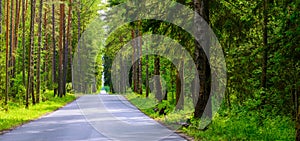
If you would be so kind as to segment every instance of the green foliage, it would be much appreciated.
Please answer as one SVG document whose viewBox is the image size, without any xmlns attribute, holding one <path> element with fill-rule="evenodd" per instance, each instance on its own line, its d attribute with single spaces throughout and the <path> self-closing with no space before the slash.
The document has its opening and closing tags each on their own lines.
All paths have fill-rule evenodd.
<svg viewBox="0 0 300 141">
<path fill-rule="evenodd" d="M 164 100 L 158 104 L 157 107 L 158 109 L 157 110 L 158 112 L 162 110 L 164 111 L 164 114 L 167 114 L 173 111 L 175 107 L 175 105 L 172 105 L 168 100 Z"/>
<path fill-rule="evenodd" d="M 193 108 L 189 107 L 191 103 L 186 102 L 184 107 L 186 108 L 183 110 L 175 110 L 175 105 L 176 104 L 171 101 L 170 101 L 172 94 L 168 92 L 168 100 L 162 100 L 162 102 L 159 102 L 155 99 L 154 94 L 151 93 L 148 98 L 145 98 L 145 93 L 143 93 L 143 95 L 132 93 L 131 94 L 127 94 L 126 97 L 130 102 L 138 108 L 144 113 L 151 117 L 156 119 L 168 126 L 171 127 L 175 128 L 179 126 L 179 123 L 184 122 L 191 117 L 191 114 L 193 110 Z M 187 98 L 186 101 L 188 101 Z M 161 111 L 162 113 L 159 112 Z"/>
<path fill-rule="evenodd" d="M 110 87 L 109 86 L 105 86 L 101 89 L 103 89 L 107 92 L 111 91 L 110 90 Z"/>
<path fill-rule="evenodd" d="M 192 119 L 192 125 L 188 128 L 182 128 L 187 133 L 201 140 L 294 140 L 294 119 L 299 101 L 300 71 L 300 39 L 300 5 L 299 1 L 267 1 L 269 6 L 267 12 L 268 22 L 267 26 L 268 44 L 267 88 L 261 89 L 262 64 L 264 47 L 263 42 L 263 0 L 254 1 L 238 0 L 221 0 L 217 1 L 210 1 L 210 24 L 221 44 L 226 58 L 227 72 L 228 79 L 225 103 L 207 130 L 203 131 L 193 128 L 200 122 Z M 123 0 L 109 0 L 107 4 L 98 5 L 100 1 L 80 0 L 81 4 L 73 3 L 71 34 L 73 53 L 79 50 L 82 55 L 81 61 L 93 60 L 79 67 L 87 69 L 88 74 L 81 74 L 83 78 L 78 77 L 72 78 L 83 83 L 92 84 L 92 78 L 96 77 L 96 87 L 101 88 L 102 71 L 105 76 L 104 88 L 107 92 L 112 90 L 111 76 L 111 64 L 117 52 L 126 44 L 132 40 L 131 31 L 141 21 L 139 29 L 144 34 L 159 34 L 172 38 L 183 46 L 193 55 L 194 51 L 194 38 L 182 29 L 170 23 L 148 19 L 122 25 L 110 34 L 105 45 L 98 43 L 104 41 L 104 29 L 98 30 L 105 23 L 93 21 L 99 9 L 109 11 L 105 14 L 110 15 L 108 6 L 113 6 L 127 1 Z M 49 91 L 47 89 L 58 87 L 56 83 L 52 83 L 50 70 L 51 66 L 49 62 L 48 70 L 41 71 L 42 81 L 41 89 L 46 91 L 41 94 L 42 102 L 28 109 L 24 109 L 25 87 L 22 83 L 22 69 L 28 68 L 28 51 L 21 48 L 21 36 L 17 40 L 19 45 L 13 55 L 17 58 L 15 68 L 10 67 L 9 70 L 15 69 L 15 77 L 9 76 L 9 101 L 7 106 L 2 105 L 5 95 L 5 52 L 4 27 L 2 27 L 0 46 L 0 100 L 1 104 L 0 111 L 0 130 L 21 124 L 53 110 L 74 99 L 74 96 L 68 95 L 60 99 L 53 97 L 53 90 Z M 185 109 L 178 111 L 174 110 L 175 105 L 176 77 L 177 70 L 167 58 L 160 57 L 161 76 L 166 84 L 162 86 L 169 91 L 167 99 L 159 103 L 151 93 L 147 99 L 144 92 L 142 95 L 134 94 L 125 95 L 130 101 L 148 115 L 163 122 L 175 126 L 179 122 L 184 122 L 192 116 L 194 106 L 185 99 Z M 145 88 L 146 68 L 144 64 L 149 63 L 149 79 L 154 75 L 154 56 L 149 56 L 149 62 L 143 55 L 142 60 L 142 70 L 143 88 Z M 26 48 L 30 40 L 28 38 L 30 21 L 28 17 L 25 22 Z M 48 24 L 42 32 L 51 34 L 50 30 L 51 12 L 48 11 Z M 69 67 L 67 91 L 72 93 L 71 72 Z M 51 56 L 46 61 L 46 55 L 52 53 L 43 49 L 41 63 L 48 63 Z M 77 49 L 78 42 L 78 27 L 82 37 L 81 42 L 86 48 Z M 59 30 L 58 11 L 55 11 L 56 20 L 55 35 L 58 36 Z M 193 0 L 183 1 L 177 1 L 193 9 Z M 22 68 L 22 54 L 25 50 L 25 68 Z M 48 47 L 52 48 L 50 36 L 48 34 Z M 190 82 L 194 76 L 183 76 Z M 151 47 L 145 40 L 143 47 Z M 76 19 L 80 16 L 80 26 L 79 27 Z M 90 84 L 85 91 L 91 92 Z M 191 86 L 185 88 L 187 95 Z M 20 28 L 16 35 L 22 35 Z M 36 47 L 33 54 L 36 61 Z M 158 114 L 163 110 L 167 115 Z M 37 46 L 37 37 L 33 43 Z M 131 55 L 132 51 L 123 53 Z M 31 14 L 28 9 L 26 14 Z M 2 20 L 6 19 L 2 14 Z M 46 41 L 44 37 L 42 45 Z M 48 6 L 44 7 L 49 10 Z"/>
<path fill-rule="evenodd" d="M 22 74 L 17 74 L 16 78 L 12 79 L 13 82 L 14 80 L 14 85 L 11 89 L 11 91 L 15 94 L 11 94 L 15 96 L 15 100 L 18 100 L 21 104 L 25 98 L 26 89 L 23 84 L 22 81 Z"/>
<path fill-rule="evenodd" d="M 300 30 L 299 26 L 300 22 L 300 3 L 295 1 L 267 1 L 267 10 L 265 13 L 263 6 L 264 0 L 253 1 L 239 0 L 220 0 L 218 1 L 210 1 L 209 15 L 210 19 L 210 25 L 218 38 L 222 47 L 226 59 L 227 73 L 227 84 L 226 95 L 222 109 L 206 131 L 201 131 L 197 129 L 185 129 L 186 132 L 200 139 L 209 140 L 293 140 L 295 132 L 293 129 L 299 100 L 300 84 L 299 78 L 300 74 L 300 50 L 299 46 L 300 42 Z M 143 34 L 160 34 L 171 38 L 177 41 L 187 49 L 192 55 L 194 48 L 194 39 L 177 27 L 163 21 L 147 20 L 141 20 Z M 108 43 L 106 47 L 108 51 L 104 58 L 105 62 L 104 69 L 106 85 L 111 86 L 110 77 L 110 65 L 116 52 L 126 43 L 131 40 L 130 29 L 135 27 L 136 22 L 118 28 L 108 39 Z M 145 113 L 158 120 L 168 123 L 172 123 L 182 121 L 179 119 L 192 118 L 188 113 L 192 113 L 194 107 L 180 111 L 170 112 L 174 107 L 174 95 L 172 98 L 168 97 L 168 101 L 164 101 L 151 108 L 141 109 Z M 161 69 L 161 77 L 165 80 L 167 89 L 170 93 L 176 91 L 175 81 L 176 69 L 167 59 L 161 57 L 160 63 Z M 267 51 L 267 87 L 262 89 L 262 77 L 263 73 L 262 69 L 265 46 L 263 43 L 264 16 L 267 16 Z M 150 95 L 149 100 L 145 99 L 144 95 L 136 96 L 129 95 L 128 99 L 138 107 L 152 100 Z M 149 62 L 142 56 L 142 64 L 149 63 L 149 79 L 153 75 L 154 67 L 154 57 L 149 55 Z M 122 0 L 109 0 L 109 6 L 115 5 L 125 2 Z M 177 1 L 187 6 L 193 7 L 193 3 L 190 1 Z M 164 109 L 169 113 L 165 116 L 159 115 L 157 111 Z M 145 70 L 142 74 L 143 82 L 146 78 Z M 119 40 L 120 34 L 123 38 L 123 43 Z M 198 121 L 191 121 L 198 125 Z M 145 81 L 142 86 L 145 88 Z M 148 46 L 145 42 L 143 46 Z M 143 70 L 147 67 L 143 65 Z M 190 89 L 188 85 L 186 90 Z"/>
<path fill-rule="evenodd" d="M 67 83 L 66 86 L 66 92 L 69 93 L 74 93 L 73 89 L 72 88 L 72 83 Z"/>
<path fill-rule="evenodd" d="M 293 127 L 294 124 L 290 118 L 282 116 L 267 116 L 262 120 L 260 116 L 256 111 L 246 113 L 240 113 L 236 115 L 223 116 L 219 115 L 215 116 L 213 121 L 210 125 L 207 130 L 201 131 L 191 126 L 187 128 L 183 128 L 182 130 L 189 135 L 194 137 L 198 140 L 257 140 L 294 140 L 295 131 Z M 262 125 L 257 124 L 262 121 Z"/>
</svg>

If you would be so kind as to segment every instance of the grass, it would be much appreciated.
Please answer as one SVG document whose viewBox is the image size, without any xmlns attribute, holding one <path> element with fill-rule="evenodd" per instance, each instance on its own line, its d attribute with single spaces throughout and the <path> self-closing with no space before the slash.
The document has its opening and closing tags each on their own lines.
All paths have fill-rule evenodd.
<svg viewBox="0 0 300 141">
<path fill-rule="evenodd" d="M 212 122 L 209 126 L 205 131 L 197 129 L 198 121 L 192 118 L 192 114 L 193 110 L 189 103 L 187 105 L 185 102 L 185 110 L 177 111 L 173 111 L 164 116 L 165 115 L 159 115 L 157 111 L 155 113 L 153 103 L 154 98 L 151 94 L 149 98 L 144 98 L 144 95 L 132 94 L 127 94 L 125 97 L 133 104 L 137 106 L 140 110 L 152 118 L 174 129 L 178 129 L 182 132 L 192 137 L 196 140 L 206 141 L 235 140 L 283 140 L 287 141 L 291 140 L 295 140 L 295 134 L 294 123 L 290 117 L 286 117 L 282 115 L 271 114 L 266 112 L 255 110 L 250 111 L 243 107 L 239 111 L 234 109 L 230 111 L 226 108 L 222 108 L 218 112 L 214 117 Z M 185 121 L 189 118 L 191 119 L 191 125 L 188 127 L 180 127 L 177 123 Z M 171 103 L 166 102 L 162 102 L 161 105 L 167 105 Z M 175 106 L 167 106 L 172 109 Z M 152 107 L 150 108 L 144 108 L 147 107 Z"/>
<path fill-rule="evenodd" d="M 162 123 L 170 128 L 174 129 L 178 129 L 181 125 L 183 123 L 187 121 L 187 119 L 191 118 L 192 114 L 193 113 L 191 100 L 185 99 L 184 110 L 175 110 L 175 107 L 173 103 L 171 99 L 172 94 L 168 94 L 168 100 L 170 101 L 164 100 L 160 103 L 156 100 L 154 95 L 150 94 L 148 98 L 145 98 L 145 94 L 142 95 L 138 94 L 131 93 L 124 96 L 134 105 L 144 113 L 150 117 Z M 165 111 L 167 113 L 165 116 L 161 115 L 159 115 L 159 110 L 166 107 L 167 107 Z"/>
<path fill-rule="evenodd" d="M 182 128 L 183 131 L 190 136 L 192 136 L 197 140 L 202 140 L 206 141 L 215 140 L 217 141 L 222 140 L 276 140 L 283 140 L 287 141 L 291 140 L 295 140 L 295 131 L 293 122 L 289 118 L 280 116 L 273 117 L 269 117 L 263 120 L 262 125 L 258 124 L 260 120 L 254 116 L 255 117 L 247 116 L 230 116 L 224 117 L 218 116 L 214 118 L 212 123 L 207 130 L 201 131 L 193 127 Z"/>
<path fill-rule="evenodd" d="M 61 107 L 74 100 L 75 100 L 75 96 L 71 94 L 67 94 L 66 96 L 62 98 L 54 97 L 52 92 L 47 91 L 43 95 L 42 99 L 47 100 L 45 101 L 35 105 L 30 105 L 28 109 L 27 110 L 23 104 L 17 104 L 13 102 L 9 102 L 8 105 L 8 111 L 3 110 L 5 109 L 0 109 L 0 131 L 11 129 L 18 126 L 40 117 L 46 114 L 56 110 Z"/>
</svg>

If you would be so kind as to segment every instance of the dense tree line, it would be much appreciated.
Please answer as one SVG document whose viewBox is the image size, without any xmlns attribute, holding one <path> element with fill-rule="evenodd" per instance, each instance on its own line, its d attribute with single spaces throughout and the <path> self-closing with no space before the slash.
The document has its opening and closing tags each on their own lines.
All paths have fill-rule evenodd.
<svg viewBox="0 0 300 141">
<path fill-rule="evenodd" d="M 300 83 L 298 79 L 299 75 L 299 59 L 300 55 L 299 40 L 300 35 L 299 24 L 299 17 L 300 3 L 295 1 L 273 1 L 265 0 L 253 1 L 239 0 L 235 1 L 229 0 L 212 1 L 206 0 L 200 0 L 186 1 L 178 0 L 178 2 L 193 9 L 203 17 L 207 21 L 214 31 L 222 46 L 227 65 L 227 87 L 226 89 L 224 107 L 232 113 L 238 113 L 242 111 L 259 111 L 260 120 L 277 115 L 288 117 L 292 120 L 296 122 L 297 138 L 299 140 L 300 135 L 299 122 L 299 97 Z M 120 28 L 111 35 L 106 46 L 107 52 L 104 57 L 104 63 L 105 85 L 112 87 L 110 67 L 115 54 L 125 43 L 133 39 L 137 36 L 143 36 L 143 34 L 156 34 L 165 35 L 176 40 L 188 50 L 193 55 L 193 59 L 196 63 L 200 81 L 200 91 L 197 103 L 195 103 L 194 118 L 199 118 L 204 112 L 205 105 L 211 102 L 208 98 L 210 93 L 211 85 L 210 67 L 206 56 L 203 51 L 203 47 L 196 43 L 192 37 L 182 29 L 176 26 L 166 22 L 154 20 L 143 20 L 133 22 Z M 183 79 L 179 76 L 179 70 L 163 57 L 159 56 L 142 56 L 138 61 L 134 62 L 131 68 L 129 82 L 132 90 L 136 93 L 141 94 L 145 92 L 147 97 L 149 92 L 149 77 L 156 75 L 161 75 L 167 82 L 166 86 L 169 93 L 176 93 L 171 100 L 176 109 L 182 109 L 180 105 L 184 105 L 184 99 L 180 100 L 179 94 L 181 90 L 180 84 Z M 152 91 L 159 102 L 163 99 L 161 90 L 162 82 L 160 79 L 155 79 L 155 88 L 159 91 Z M 201 25 L 196 22 L 196 33 L 201 39 Z M 114 0 L 110 0 L 108 4 L 113 5 L 122 3 L 125 1 Z M 135 42 L 132 46 L 139 46 Z M 116 39 L 122 36 L 122 40 Z M 192 91 L 191 96 L 195 94 Z M 262 121 L 257 124 L 261 125 Z M 211 116 L 208 112 L 207 116 Z"/>
<path fill-rule="evenodd" d="M 6 106 L 9 101 L 14 102 L 18 100 L 27 107 L 31 104 L 35 104 L 45 100 L 42 94 L 47 90 L 53 90 L 54 96 L 62 97 L 66 95 L 67 89 L 70 90 L 72 79 L 72 57 L 77 47 L 77 43 L 86 26 L 97 14 L 99 1 L 77 0 L 62 1 L 56 0 L 4 0 L 0 0 L 0 15 L 1 43 L 0 48 L 1 58 L 0 57 L 1 64 L 0 89 L 1 93 L 0 98 Z"/>
</svg>

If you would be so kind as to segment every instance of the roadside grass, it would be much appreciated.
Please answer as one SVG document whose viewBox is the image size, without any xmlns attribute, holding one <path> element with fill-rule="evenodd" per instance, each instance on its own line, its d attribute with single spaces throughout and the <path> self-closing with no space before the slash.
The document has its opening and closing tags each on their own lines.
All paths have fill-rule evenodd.
<svg viewBox="0 0 300 141">
<path fill-rule="evenodd" d="M 143 95 L 133 93 L 129 93 L 124 96 L 134 105 L 144 113 L 152 118 L 154 118 L 164 123 L 164 124 L 169 123 L 169 124 L 174 123 L 182 122 L 182 121 L 187 119 L 191 117 L 186 115 L 192 115 L 192 103 L 186 102 L 191 100 L 185 99 L 186 103 L 185 102 L 184 109 L 186 110 L 181 110 L 179 111 L 175 110 L 175 106 L 173 100 L 170 100 L 172 95 L 168 93 L 168 100 L 164 100 L 160 103 L 156 100 L 154 95 L 150 93 L 148 98 L 145 97 L 145 93 L 141 94 Z M 164 112 L 167 113 L 166 116 L 160 116 L 159 111 L 164 108 L 165 108 Z"/>
<path fill-rule="evenodd" d="M 183 132 L 190 136 L 194 136 L 195 140 L 207 141 L 232 140 L 277 140 L 291 141 L 295 140 L 295 135 L 294 124 L 290 118 L 280 116 L 272 117 L 268 117 L 262 120 L 262 125 L 259 124 L 260 120 L 255 116 L 243 116 L 240 115 L 236 116 L 226 116 L 228 117 L 219 116 L 215 117 L 210 125 L 207 130 L 203 131 L 199 130 L 195 127 L 191 126 L 187 128 L 182 128 Z"/>
<path fill-rule="evenodd" d="M 189 119 L 192 117 L 193 110 L 191 100 L 189 100 L 185 99 L 184 108 L 186 110 L 175 110 L 175 104 L 174 106 L 175 101 L 175 99 L 173 103 L 172 97 L 171 99 L 172 94 L 168 94 L 168 100 L 164 100 L 160 103 L 156 100 L 154 95 L 150 94 L 148 98 L 146 98 L 144 92 L 142 95 L 133 93 L 130 93 L 125 95 L 126 98 L 141 111 L 150 117 L 158 121 L 168 127 L 172 129 L 176 129 L 180 128 L 182 124 L 183 124 Z M 166 115 L 160 115 L 159 113 L 162 108 L 165 114 Z"/>
<path fill-rule="evenodd" d="M 0 109 L 0 131 L 12 129 L 13 128 L 38 118 L 46 114 L 56 110 L 70 102 L 76 99 L 76 97 L 72 94 L 68 94 L 64 97 L 61 98 L 57 97 L 53 97 L 53 92 L 47 91 L 42 95 L 42 101 L 39 103 L 35 105 L 30 105 L 28 109 L 25 108 L 25 105 L 21 104 L 19 104 L 16 102 L 9 102 L 7 107 L 9 108 L 5 112 L 4 108 Z"/>
<path fill-rule="evenodd" d="M 235 108 L 230 111 L 222 107 L 214 117 L 212 122 L 209 126 L 207 130 L 202 130 L 198 129 L 199 121 L 192 118 L 192 114 L 193 112 L 192 107 L 190 107 L 185 104 L 185 110 L 178 111 L 174 111 L 174 106 L 168 102 L 164 101 L 162 103 L 153 105 L 153 101 L 155 101 L 155 97 L 150 95 L 150 97 L 146 99 L 144 94 L 142 95 L 131 93 L 124 96 L 128 99 L 128 100 L 142 111 L 142 112 L 167 126 L 172 129 L 177 129 L 182 132 L 196 140 L 206 141 L 235 140 L 283 140 L 287 141 L 291 140 L 295 140 L 295 135 L 294 122 L 290 117 L 286 117 L 281 115 L 276 115 L 256 110 L 249 110 L 244 107 Z M 165 115 L 160 115 L 157 111 L 153 110 L 157 107 L 163 107 L 166 106 L 172 111 Z M 187 121 L 188 118 L 191 122 L 189 127 L 183 127 L 179 124 Z"/>
</svg>

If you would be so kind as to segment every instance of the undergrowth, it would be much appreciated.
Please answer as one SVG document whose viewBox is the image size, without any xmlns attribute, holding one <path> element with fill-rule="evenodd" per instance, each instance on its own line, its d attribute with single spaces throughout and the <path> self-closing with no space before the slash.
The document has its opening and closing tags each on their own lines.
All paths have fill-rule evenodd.
<svg viewBox="0 0 300 141">
<path fill-rule="evenodd" d="M 125 96 L 130 102 L 136 106 L 143 112 L 152 118 L 161 122 L 165 125 L 174 129 L 177 129 L 192 137 L 196 140 L 217 140 L 215 141 L 224 140 L 286 140 L 294 140 L 295 135 L 294 124 L 291 118 L 286 116 L 269 113 L 265 111 L 257 110 L 248 110 L 254 107 L 233 107 L 229 110 L 230 109 L 222 107 L 214 117 L 211 123 L 206 130 L 197 129 L 200 121 L 192 118 L 193 109 L 185 104 L 185 110 L 181 110 L 177 111 L 173 109 L 175 109 L 174 103 L 164 100 L 158 104 L 153 95 L 146 99 L 144 95 L 134 94 L 129 94 Z M 167 108 L 165 110 L 167 114 L 159 114 L 159 110 L 163 108 Z M 187 123 L 188 120 L 188 127 L 183 127 L 181 123 Z"/>
</svg>

